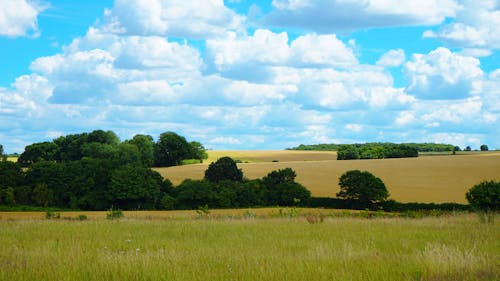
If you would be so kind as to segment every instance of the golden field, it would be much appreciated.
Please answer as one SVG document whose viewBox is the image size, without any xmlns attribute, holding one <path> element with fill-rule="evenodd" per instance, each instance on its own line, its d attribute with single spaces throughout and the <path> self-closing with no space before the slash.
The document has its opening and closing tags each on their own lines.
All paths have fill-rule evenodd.
<svg viewBox="0 0 500 281">
<path fill-rule="evenodd" d="M 383 180 L 391 194 L 390 198 L 403 202 L 449 202 L 466 203 L 465 194 L 472 186 L 484 180 L 500 180 L 500 152 L 476 153 L 461 155 L 430 156 L 414 158 L 363 160 L 350 160 L 336 161 L 336 152 L 302 151 L 208 151 L 209 157 L 203 164 L 199 164 L 164 168 L 155 168 L 162 176 L 169 179 L 175 184 L 180 184 L 185 178 L 201 179 L 209 163 L 223 156 L 229 156 L 244 163 L 237 164 L 243 171 L 245 177 L 250 179 L 259 178 L 274 170 L 289 167 L 295 170 L 297 174 L 297 181 L 307 187 L 312 192 L 313 196 L 323 196 L 334 197 L 339 190 L 338 179 L 345 171 L 356 169 L 369 171 Z"/>
</svg>

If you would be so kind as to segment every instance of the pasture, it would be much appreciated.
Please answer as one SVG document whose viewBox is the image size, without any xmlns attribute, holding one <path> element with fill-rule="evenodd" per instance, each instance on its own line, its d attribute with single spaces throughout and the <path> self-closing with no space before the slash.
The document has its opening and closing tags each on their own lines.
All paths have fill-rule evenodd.
<svg viewBox="0 0 500 281">
<path fill-rule="evenodd" d="M 475 214 L 459 214 L 419 219 L 391 218 L 379 218 L 369 219 L 357 217 L 327 216 L 322 223 L 309 224 L 302 216 L 290 218 L 270 216 L 266 217 L 241 217 L 195 218 L 195 212 L 190 213 L 168 212 L 157 212 L 153 215 L 137 212 L 134 218 L 132 212 L 125 214 L 126 218 L 116 221 L 105 220 L 103 213 L 89 214 L 89 220 L 83 221 L 29 219 L 17 217 L 0 219 L 0 280 L 227 280 L 454 280 L 498 280 L 500 276 L 500 228 L 494 224 L 480 223 Z"/>
<path fill-rule="evenodd" d="M 363 160 L 349 160 L 337 161 L 335 152 L 303 151 L 208 151 L 209 159 L 202 164 L 189 165 L 164 168 L 155 168 L 162 176 L 169 179 L 175 184 L 180 184 L 185 178 L 201 179 L 209 163 L 223 156 L 229 156 L 244 163 L 237 164 L 243 170 L 245 177 L 252 179 L 262 177 L 273 170 L 289 167 L 295 170 L 297 174 L 297 181 L 311 190 L 313 196 L 323 196 L 334 197 L 339 190 L 338 185 L 338 178 L 346 171 L 356 169 L 369 171 L 383 180 L 391 194 L 390 198 L 403 202 L 433 202 L 437 203 L 446 202 L 466 203 L 465 194 L 472 186 L 484 180 L 500 180 L 500 152 L 476 153 L 461 155 L 430 156 L 413 158 Z M 279 162 L 271 162 L 275 159 Z"/>
</svg>

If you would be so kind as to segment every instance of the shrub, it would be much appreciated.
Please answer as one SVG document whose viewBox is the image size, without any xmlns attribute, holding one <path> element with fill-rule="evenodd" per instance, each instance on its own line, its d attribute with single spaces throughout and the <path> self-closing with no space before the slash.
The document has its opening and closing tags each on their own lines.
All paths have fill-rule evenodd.
<svg viewBox="0 0 500 281">
<path fill-rule="evenodd" d="M 468 201 L 473 208 L 477 210 L 490 211 L 496 211 L 500 210 L 500 182 L 492 181 L 484 181 L 474 186 L 466 193 L 466 197 Z"/>
<path fill-rule="evenodd" d="M 124 217 L 124 216 L 123 212 L 119 209 L 113 209 L 113 207 L 111 207 L 108 211 L 106 215 L 106 218 L 109 220 L 119 219 Z"/>
</svg>

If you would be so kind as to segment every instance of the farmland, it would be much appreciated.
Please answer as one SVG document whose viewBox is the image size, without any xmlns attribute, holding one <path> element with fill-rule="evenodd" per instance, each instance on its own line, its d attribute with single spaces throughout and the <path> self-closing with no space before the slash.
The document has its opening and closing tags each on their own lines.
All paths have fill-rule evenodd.
<svg viewBox="0 0 500 281">
<path fill-rule="evenodd" d="M 138 213 L 126 212 L 126 218 L 119 221 L 107 221 L 102 213 L 88 213 L 89 219 L 85 221 L 51 220 L 20 218 L 0 219 L 0 280 L 249 280 L 498 280 L 500 272 L 498 261 L 500 257 L 500 230 L 497 225 L 481 223 L 474 214 L 459 214 L 418 219 L 392 218 L 380 218 L 368 219 L 359 217 L 327 216 L 323 223 L 310 224 L 302 217 L 244 217 L 195 218 L 196 213 L 192 212 L 172 212 Z"/>
<path fill-rule="evenodd" d="M 196 179 L 202 179 L 208 164 L 222 156 L 229 156 L 242 162 L 238 165 L 243 171 L 245 176 L 250 179 L 263 177 L 270 171 L 287 167 L 294 169 L 297 173 L 297 181 L 307 187 L 312 192 L 313 196 L 323 196 L 334 197 L 338 190 L 338 179 L 341 174 L 349 170 L 356 169 L 369 171 L 382 179 L 386 185 L 393 199 L 403 202 L 449 202 L 466 203 L 465 196 L 466 191 L 476 184 L 483 180 L 500 180 L 500 152 L 495 152 L 432 156 L 413 158 L 337 161 L 335 152 L 293 151 L 209 151 L 209 159 L 202 164 L 180 166 L 165 168 L 155 168 L 162 176 L 171 180 L 174 184 L 178 184 L 187 178 Z"/>
</svg>

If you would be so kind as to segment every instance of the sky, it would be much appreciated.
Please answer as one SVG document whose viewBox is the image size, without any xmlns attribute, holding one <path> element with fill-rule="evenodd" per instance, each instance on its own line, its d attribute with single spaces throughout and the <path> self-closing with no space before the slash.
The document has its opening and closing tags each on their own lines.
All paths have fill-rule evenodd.
<svg viewBox="0 0 500 281">
<path fill-rule="evenodd" d="M 207 149 L 283 149 L 301 144 L 383 142 L 426 142 L 447 143 L 477 149 L 484 143 L 491 149 L 500 148 L 500 0 L 407 0 L 283 0 L 261 1 L 233 0 L 0 0 L 0 142 L 7 153 L 22 152 L 25 146 L 36 142 L 49 141 L 62 135 L 112 129 L 123 141 L 137 134 L 148 134 L 156 138 L 163 132 L 172 131 L 203 144 Z"/>
</svg>

